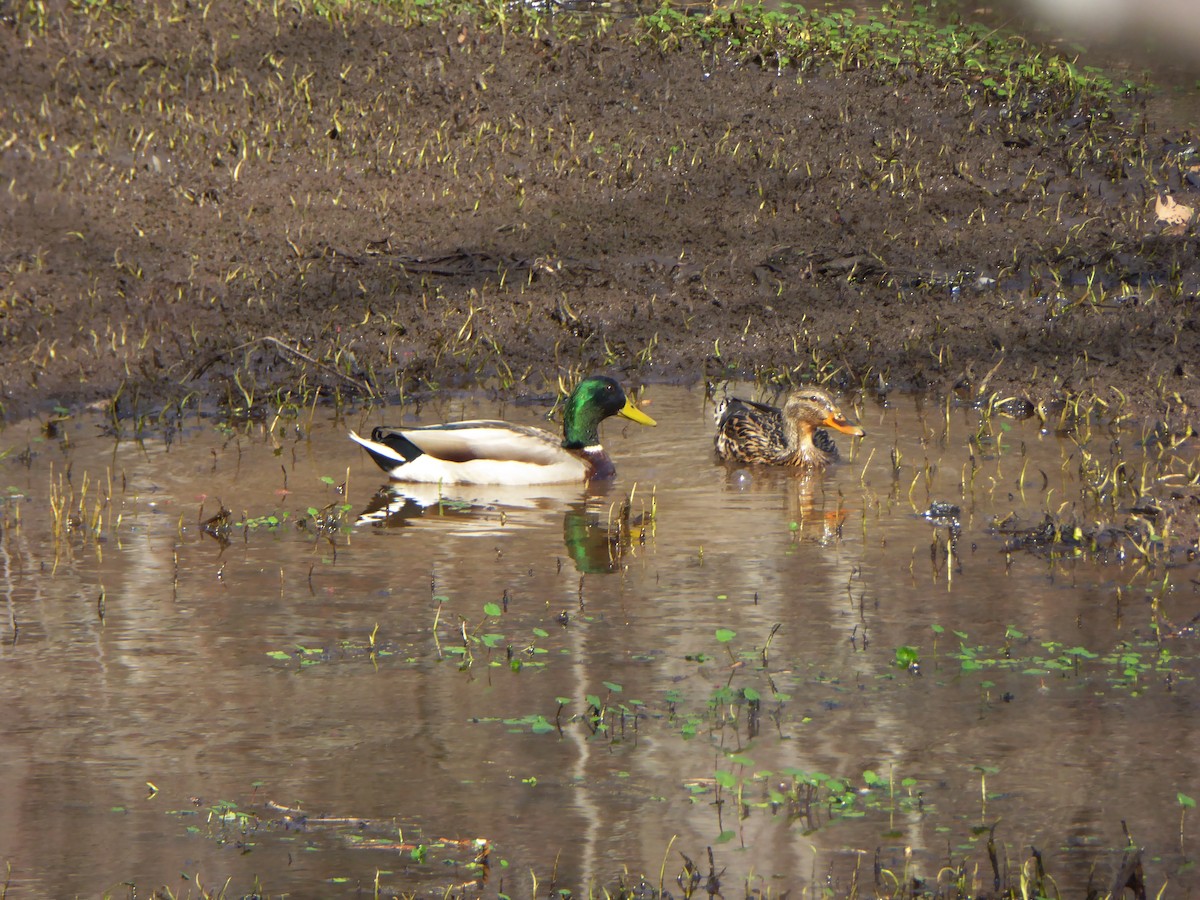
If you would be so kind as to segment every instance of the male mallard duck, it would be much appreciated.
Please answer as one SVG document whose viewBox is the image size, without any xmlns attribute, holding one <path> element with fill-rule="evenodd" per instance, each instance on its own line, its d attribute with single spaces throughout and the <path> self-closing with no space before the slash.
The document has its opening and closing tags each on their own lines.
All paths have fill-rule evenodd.
<svg viewBox="0 0 1200 900">
<path fill-rule="evenodd" d="M 721 460 L 821 469 L 838 458 L 838 451 L 829 434 L 818 426 L 823 426 L 860 438 L 866 434 L 860 427 L 848 422 L 826 391 L 807 386 L 792 392 L 782 410 L 768 405 L 732 398 L 724 399 L 716 409 L 717 432 L 714 445 Z"/>
<path fill-rule="evenodd" d="M 609 377 L 593 376 L 582 380 L 565 402 L 562 439 L 542 429 L 493 420 L 476 420 L 403 429 L 377 426 L 368 440 L 351 431 L 350 437 L 365 448 L 378 465 L 395 481 L 455 484 L 525 485 L 578 482 L 610 478 L 615 474 L 615 465 L 598 440 L 598 428 L 600 421 L 615 414 L 645 425 L 656 425 L 653 419 L 633 406 L 618 383 Z"/>
</svg>

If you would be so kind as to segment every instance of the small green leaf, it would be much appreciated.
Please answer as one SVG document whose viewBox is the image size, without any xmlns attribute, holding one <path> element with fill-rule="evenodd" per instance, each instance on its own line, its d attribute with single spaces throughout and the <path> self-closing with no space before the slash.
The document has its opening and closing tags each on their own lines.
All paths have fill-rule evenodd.
<svg viewBox="0 0 1200 900">
<path fill-rule="evenodd" d="M 908 645 L 904 645 L 896 648 L 895 653 L 895 665 L 899 668 L 909 668 L 919 662 L 919 651 L 914 647 Z"/>
<path fill-rule="evenodd" d="M 733 639 L 736 635 L 736 632 L 732 630 L 724 628 L 718 628 L 715 633 L 716 639 L 721 643 L 727 643 Z"/>
<path fill-rule="evenodd" d="M 1185 808 L 1195 808 L 1196 802 L 1193 798 L 1181 792 L 1177 793 L 1177 800 L 1180 805 Z"/>
<path fill-rule="evenodd" d="M 486 616 L 499 617 L 502 613 L 501 607 L 496 602 L 489 602 L 484 605 L 484 612 Z"/>
</svg>

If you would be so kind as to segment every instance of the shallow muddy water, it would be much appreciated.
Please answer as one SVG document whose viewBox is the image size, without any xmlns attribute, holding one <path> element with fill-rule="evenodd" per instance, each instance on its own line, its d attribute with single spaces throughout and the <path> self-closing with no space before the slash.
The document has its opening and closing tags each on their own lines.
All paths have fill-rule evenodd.
<svg viewBox="0 0 1200 900">
<path fill-rule="evenodd" d="M 626 871 L 674 884 L 686 854 L 707 876 L 710 845 L 728 897 L 741 895 L 741 883 L 795 896 L 874 883 L 873 866 L 933 881 L 943 865 L 962 867 L 975 890 L 992 888 L 984 826 L 992 826 L 1008 884 L 1036 845 L 1057 884 L 1078 894 L 1090 875 L 1106 890 L 1125 843 L 1122 821 L 1145 852 L 1148 883 L 1176 897 L 1200 891 L 1189 861 L 1199 850 L 1178 795 L 1200 796 L 1195 762 L 1198 646 L 1186 632 L 1156 643 L 1153 622 L 1187 624 L 1200 605 L 1195 567 L 1144 569 L 1136 553 L 1011 550 L 990 525 L 996 516 L 1124 521 L 1128 508 L 1087 490 L 1085 462 L 1121 454 L 1137 472 L 1137 434 L 1055 437 L 1034 419 L 982 421 L 977 411 L 902 398 L 853 406 L 868 437 L 840 441 L 845 461 L 819 478 L 724 467 L 711 457 L 711 403 L 700 389 L 650 386 L 643 397 L 659 428 L 608 421 L 601 433 L 620 470 L 606 495 L 561 486 L 518 493 L 479 488 L 421 497 L 378 496 L 383 474 L 344 435 L 349 428 L 492 415 L 537 424 L 544 408 L 456 399 L 411 414 L 308 412 L 234 430 L 195 416 L 170 441 L 105 437 L 102 420 L 70 419 L 50 437 L 35 423 L 3 432 L 5 504 L 0 550 L 1 857 L 10 867 L 8 897 L 195 894 L 198 888 L 345 897 L 362 890 L 435 892 L 486 877 L 485 895 L 610 884 Z M 958 506 L 956 519 L 921 516 L 935 502 Z M 488 867 L 473 866 L 476 847 L 447 841 L 487 841 Z M 202 527 L 225 504 L 229 520 Z M 619 507 L 632 495 L 628 528 Z"/>
</svg>

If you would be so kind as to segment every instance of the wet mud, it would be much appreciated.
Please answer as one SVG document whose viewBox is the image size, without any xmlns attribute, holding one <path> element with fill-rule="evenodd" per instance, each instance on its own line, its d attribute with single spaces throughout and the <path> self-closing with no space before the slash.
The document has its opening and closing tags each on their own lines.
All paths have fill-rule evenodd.
<svg viewBox="0 0 1200 900">
<path fill-rule="evenodd" d="M 552 391 L 559 378 L 599 369 L 633 380 L 690 382 L 741 375 L 873 391 L 920 390 L 1040 410 L 1051 428 L 1071 427 L 1069 411 L 1156 423 L 1186 453 L 1198 398 L 1197 240 L 1193 229 L 1156 220 L 1156 198 L 1167 192 L 1194 206 L 1191 137 L 1149 119 L 1135 94 L 1124 111 L 1073 96 L 998 97 L 967 74 L 900 66 L 882 72 L 799 58 L 782 68 L 747 35 L 699 42 L 630 37 L 631 28 L 448 19 L 424 22 L 362 9 L 331 20 L 288 6 L 237 4 L 205 8 L 159 2 L 126 7 L 0 6 L 0 53 L 8 73 L 0 90 L 0 384 L 7 419 L 98 403 L 119 418 L 152 415 L 184 401 L 260 416 L 284 403 L 373 396 L 388 402 L 453 386 L 494 385 L 511 394 Z M 1165 499 L 1185 527 L 1197 530 L 1198 493 L 1187 484 Z"/>
</svg>

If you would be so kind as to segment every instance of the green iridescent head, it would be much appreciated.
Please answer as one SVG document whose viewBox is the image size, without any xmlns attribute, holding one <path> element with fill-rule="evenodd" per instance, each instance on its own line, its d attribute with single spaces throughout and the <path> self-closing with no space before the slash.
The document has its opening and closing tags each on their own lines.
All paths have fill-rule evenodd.
<svg viewBox="0 0 1200 900">
<path fill-rule="evenodd" d="M 617 382 L 611 378 L 603 376 L 591 376 L 581 381 L 566 401 L 564 409 L 564 436 L 563 447 L 567 449 L 581 449 L 599 444 L 598 432 L 599 422 L 616 414 L 644 425 L 656 425 L 655 421 L 633 405 Z"/>
</svg>

